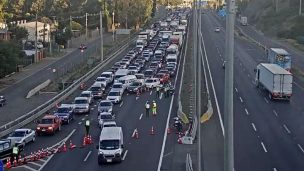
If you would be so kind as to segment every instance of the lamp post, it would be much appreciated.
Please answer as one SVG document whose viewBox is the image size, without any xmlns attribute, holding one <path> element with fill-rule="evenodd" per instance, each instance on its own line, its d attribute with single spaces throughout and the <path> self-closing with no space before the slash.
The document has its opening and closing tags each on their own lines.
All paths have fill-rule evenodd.
<svg viewBox="0 0 304 171">
<path fill-rule="evenodd" d="M 114 17 L 115 14 L 113 10 L 112 15 L 112 30 L 113 36 L 112 34 L 113 38 L 113 43 L 115 41 L 114 32 L 115 30 Z"/>
</svg>

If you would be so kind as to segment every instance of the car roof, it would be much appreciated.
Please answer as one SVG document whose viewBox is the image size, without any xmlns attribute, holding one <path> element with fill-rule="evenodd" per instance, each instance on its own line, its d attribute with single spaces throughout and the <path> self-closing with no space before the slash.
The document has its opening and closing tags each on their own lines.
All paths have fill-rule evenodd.
<svg viewBox="0 0 304 171">
<path fill-rule="evenodd" d="M 85 91 L 82 91 L 81 94 L 89 94 L 93 92 L 91 91 L 87 91 L 89 90 Z"/>
<path fill-rule="evenodd" d="M 52 119 L 58 117 L 55 115 L 46 115 L 41 119 Z"/>
<path fill-rule="evenodd" d="M 111 116 L 113 115 L 109 112 L 102 112 L 98 114 L 101 115 L 111 115 Z"/>
<path fill-rule="evenodd" d="M 116 122 L 114 121 L 106 121 L 102 124 L 105 125 L 111 125 L 115 124 L 116 126 Z"/>
<path fill-rule="evenodd" d="M 100 140 L 106 139 L 108 140 L 113 139 L 117 140 L 121 139 L 122 128 L 120 127 L 105 127 L 101 132 L 100 136 Z"/>
<path fill-rule="evenodd" d="M 61 108 L 66 108 L 67 106 L 67 108 L 75 106 L 72 104 L 62 104 L 58 107 Z"/>
<path fill-rule="evenodd" d="M 75 97 L 75 100 L 88 100 L 88 98 L 86 97 Z"/>
<path fill-rule="evenodd" d="M 17 129 L 13 132 L 22 131 L 28 131 L 32 129 L 24 128 L 19 128 L 21 129 Z"/>
</svg>

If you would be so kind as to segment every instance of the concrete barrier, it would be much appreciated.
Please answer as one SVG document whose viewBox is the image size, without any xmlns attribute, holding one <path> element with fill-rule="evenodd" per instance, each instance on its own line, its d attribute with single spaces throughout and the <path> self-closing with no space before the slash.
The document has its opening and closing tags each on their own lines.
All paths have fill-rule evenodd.
<svg viewBox="0 0 304 171">
<path fill-rule="evenodd" d="M 193 171 L 192 160 L 190 154 L 191 153 L 187 153 L 186 160 L 186 171 Z"/>
<path fill-rule="evenodd" d="M 26 97 L 27 99 L 30 98 L 41 90 L 48 86 L 51 82 L 51 80 L 49 79 L 39 85 L 37 86 L 33 89 L 29 91 Z"/>
</svg>

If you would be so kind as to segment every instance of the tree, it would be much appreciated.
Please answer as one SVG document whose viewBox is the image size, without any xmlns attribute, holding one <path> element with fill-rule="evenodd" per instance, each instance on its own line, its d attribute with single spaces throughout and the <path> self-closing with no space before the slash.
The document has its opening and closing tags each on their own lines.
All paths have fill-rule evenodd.
<svg viewBox="0 0 304 171">
<path fill-rule="evenodd" d="M 0 0 L 0 22 L 3 22 L 4 20 L 5 12 L 4 14 L 4 9 L 6 5 L 6 0 Z"/>
<path fill-rule="evenodd" d="M 26 29 L 23 27 L 16 26 L 15 28 L 9 30 L 12 32 L 12 33 L 14 37 L 14 40 L 19 41 L 24 39 L 28 39 L 27 38 L 29 34 L 27 30 L 28 29 Z"/>
<path fill-rule="evenodd" d="M 44 2 L 46 1 L 42 0 L 33 0 L 31 8 L 31 11 L 36 14 L 41 13 L 44 8 Z"/>
<path fill-rule="evenodd" d="M 8 2 L 8 7 L 7 11 L 10 13 L 14 14 L 14 17 L 17 18 L 22 18 L 24 14 L 24 10 L 25 0 L 10 0 L 9 4 Z"/>
</svg>

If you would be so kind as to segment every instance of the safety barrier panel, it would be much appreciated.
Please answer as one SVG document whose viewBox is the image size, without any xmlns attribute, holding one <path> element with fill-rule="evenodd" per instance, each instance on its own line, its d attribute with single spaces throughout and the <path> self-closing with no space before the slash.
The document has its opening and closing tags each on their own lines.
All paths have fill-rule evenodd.
<svg viewBox="0 0 304 171">
<path fill-rule="evenodd" d="M 193 171 L 192 160 L 190 154 L 191 153 L 187 153 L 186 160 L 186 171 Z"/>
<path fill-rule="evenodd" d="M 34 88 L 35 89 L 30 90 L 27 95 L 26 98 L 30 98 L 41 90 L 48 86 L 51 82 L 51 80 L 49 79 L 47 80 Z"/>
<path fill-rule="evenodd" d="M 201 116 L 200 121 L 202 123 L 203 123 L 209 120 L 213 114 L 213 109 L 212 104 L 210 98 L 208 101 L 207 107 L 208 107 L 206 112 Z"/>
</svg>

